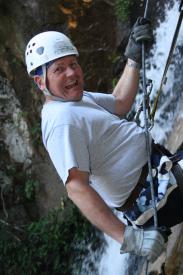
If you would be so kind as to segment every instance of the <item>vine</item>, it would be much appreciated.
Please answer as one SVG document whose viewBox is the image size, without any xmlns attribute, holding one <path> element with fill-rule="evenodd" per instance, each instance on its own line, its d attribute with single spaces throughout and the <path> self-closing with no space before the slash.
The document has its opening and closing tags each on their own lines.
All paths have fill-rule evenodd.
<svg viewBox="0 0 183 275">
<path fill-rule="evenodd" d="M 116 15 L 118 19 L 119 20 L 123 22 L 127 21 L 129 17 L 130 13 L 130 8 L 132 4 L 133 1 L 127 0 L 116 0 L 115 7 Z"/>
</svg>

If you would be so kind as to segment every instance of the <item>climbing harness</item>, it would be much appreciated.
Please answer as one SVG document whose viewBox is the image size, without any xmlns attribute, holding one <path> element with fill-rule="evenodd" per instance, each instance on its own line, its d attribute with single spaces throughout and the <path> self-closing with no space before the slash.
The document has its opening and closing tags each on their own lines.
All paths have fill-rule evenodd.
<svg viewBox="0 0 183 275">
<path fill-rule="evenodd" d="M 150 112 L 149 101 L 149 96 L 152 89 L 152 83 L 150 84 L 148 92 L 147 91 L 147 87 L 148 87 L 146 78 L 145 63 L 145 43 L 142 43 L 142 79 L 143 97 L 143 101 L 139 109 L 136 114 L 135 119 L 138 119 L 139 114 L 142 110 L 143 112 L 144 127 L 145 131 L 146 145 L 147 152 L 148 166 L 149 178 L 151 190 L 151 194 L 153 213 L 154 223 L 154 227 L 159 230 L 158 226 L 157 211 L 155 200 L 155 195 L 154 191 L 152 171 L 151 158 L 151 150 L 150 137 L 149 132 L 152 127 L 154 123 L 154 118 L 158 103 L 158 101 L 164 82 L 165 84 L 166 76 L 173 54 L 179 32 L 183 17 L 183 9 L 182 11 L 183 4 L 183 0 L 182 0 L 180 5 L 179 8 L 180 13 L 175 32 L 172 42 L 168 57 L 162 78 L 160 85 L 160 87 L 158 90 L 154 105 L 152 111 L 153 112 Z M 144 18 L 147 18 L 147 16 L 149 5 L 149 1 L 147 0 L 146 3 L 145 7 Z M 148 262 L 146 259 L 145 271 L 145 275 L 149 274 L 148 273 Z M 164 230 L 165 236 L 166 234 L 168 229 L 166 227 Z M 160 229 L 162 233 L 164 232 Z"/>
<path fill-rule="evenodd" d="M 151 92 L 153 87 L 153 83 L 151 79 L 148 79 L 146 84 L 147 90 L 146 106 L 147 110 L 148 127 L 149 131 L 152 129 L 153 125 L 150 119 L 150 105 L 149 100 Z M 137 109 L 133 119 L 139 126 L 140 124 L 140 115 L 143 110 L 143 99 L 138 108 L 139 109 Z"/>
</svg>

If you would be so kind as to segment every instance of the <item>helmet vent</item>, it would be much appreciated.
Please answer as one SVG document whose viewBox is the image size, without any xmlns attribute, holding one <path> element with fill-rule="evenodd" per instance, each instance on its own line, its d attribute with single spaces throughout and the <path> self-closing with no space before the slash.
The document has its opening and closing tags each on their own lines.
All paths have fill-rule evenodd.
<svg viewBox="0 0 183 275">
<path fill-rule="evenodd" d="M 44 47 L 40 47 L 38 48 L 37 48 L 36 52 L 40 55 L 42 55 L 44 52 Z"/>
</svg>

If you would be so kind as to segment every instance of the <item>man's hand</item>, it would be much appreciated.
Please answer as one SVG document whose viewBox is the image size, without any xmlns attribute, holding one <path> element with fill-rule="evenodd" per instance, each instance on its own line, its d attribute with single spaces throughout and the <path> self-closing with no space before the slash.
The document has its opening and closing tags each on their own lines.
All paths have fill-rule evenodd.
<svg viewBox="0 0 183 275">
<path fill-rule="evenodd" d="M 125 52 L 125 56 L 130 59 L 140 64 L 141 64 L 141 56 L 142 46 L 142 42 L 153 41 L 153 35 L 151 27 L 150 21 L 144 18 L 140 17 L 139 17 L 136 22 L 132 28 L 132 30 L 129 39 Z"/>
<path fill-rule="evenodd" d="M 161 254 L 163 251 L 165 247 L 165 243 L 164 238 L 161 233 L 157 230 L 153 229 L 146 230 L 140 229 L 135 229 L 134 230 L 132 226 L 127 226 L 125 229 L 124 237 L 123 238 L 123 242 L 121 246 L 120 252 L 121 254 L 126 253 L 131 253 L 140 256 L 148 257 L 147 258 L 150 262 L 154 262 Z"/>
</svg>

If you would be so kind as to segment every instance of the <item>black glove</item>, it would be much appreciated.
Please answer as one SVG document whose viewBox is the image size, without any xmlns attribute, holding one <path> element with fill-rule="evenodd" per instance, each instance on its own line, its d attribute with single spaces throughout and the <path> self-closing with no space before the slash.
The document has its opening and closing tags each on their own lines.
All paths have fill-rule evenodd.
<svg viewBox="0 0 183 275">
<path fill-rule="evenodd" d="M 141 56 L 142 46 L 142 42 L 153 41 L 153 35 L 151 26 L 150 21 L 142 17 L 139 17 L 133 27 L 131 32 L 127 46 L 125 52 L 125 56 L 140 64 L 141 64 Z"/>
</svg>

